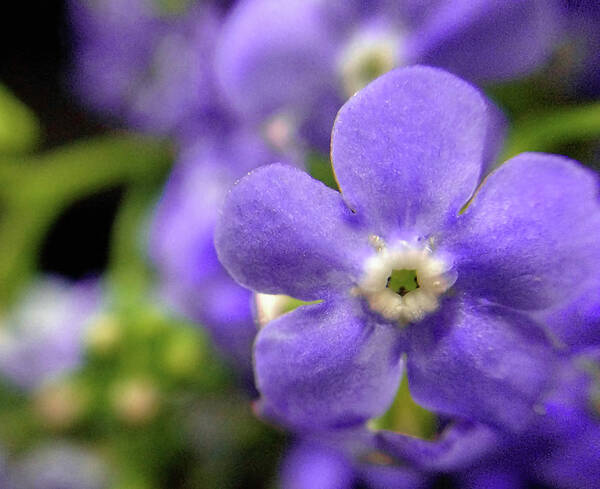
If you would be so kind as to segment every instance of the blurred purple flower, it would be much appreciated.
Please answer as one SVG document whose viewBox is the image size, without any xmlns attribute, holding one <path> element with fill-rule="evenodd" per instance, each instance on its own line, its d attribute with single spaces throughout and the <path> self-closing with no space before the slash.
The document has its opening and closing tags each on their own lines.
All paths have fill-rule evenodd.
<svg viewBox="0 0 600 489">
<path fill-rule="evenodd" d="M 108 468 L 102 460 L 92 452 L 83 447 L 64 442 L 53 442 L 39 446 L 30 452 L 21 460 L 15 464 L 15 468 L 11 472 L 11 478 L 15 489 L 106 489 L 110 486 Z"/>
<path fill-rule="evenodd" d="M 436 0 L 413 0 L 402 2 L 388 0 L 352 1 L 322 0 L 240 0 L 228 17 L 217 47 L 216 70 L 225 94 L 244 117 L 266 127 L 286 125 L 291 133 L 311 145 L 327 151 L 330 131 L 336 112 L 346 99 L 373 79 L 395 67 L 419 63 L 442 67 L 467 79 L 479 82 L 496 81 L 522 76 L 540 66 L 552 52 L 557 36 L 557 14 L 554 2 L 543 0 L 455 0 L 443 2 Z"/>
<path fill-rule="evenodd" d="M 600 3 L 596 0 L 562 0 L 566 25 L 568 53 L 571 66 L 569 80 L 578 92 L 591 96 L 598 96 L 600 92 Z"/>
<path fill-rule="evenodd" d="M 461 422 L 452 426 L 438 439 L 431 441 L 421 440 L 397 433 L 382 431 L 375 435 L 379 449 L 399 459 L 406 460 L 423 472 L 452 474 L 462 487 L 473 489 L 496 487 L 509 489 L 530 487 L 531 483 L 546 484 L 550 487 L 562 489 L 581 489 L 592 487 L 600 477 L 600 412 L 598 402 L 600 391 L 600 351 L 597 347 L 573 357 L 564 359 L 554 373 L 552 384 L 540 398 L 534 408 L 541 414 L 526 430 L 517 434 L 495 431 L 483 425 L 470 425 Z"/>
<path fill-rule="evenodd" d="M 476 89 L 449 73 L 429 67 L 398 69 L 378 79 L 348 101 L 338 115 L 332 137 L 332 161 L 342 195 L 326 187 L 299 170 L 281 165 L 266 166 L 241 180 L 228 195 L 214 235 L 220 260 L 238 282 L 256 291 L 324 302 L 299 308 L 262 328 L 255 344 L 255 373 L 264 413 L 298 430 L 357 425 L 384 412 L 393 400 L 402 372 L 401 356 L 406 351 L 408 378 L 415 401 L 433 411 L 515 431 L 522 430 L 539 415 L 533 408 L 550 383 L 558 358 L 540 326 L 524 313 L 546 308 L 578 296 L 584 283 L 600 268 L 600 207 L 597 176 L 568 158 L 538 153 L 522 154 L 510 160 L 482 181 L 501 139 L 496 111 Z M 465 211 L 460 210 L 474 197 Z"/>
<path fill-rule="evenodd" d="M 87 327 L 101 306 L 102 296 L 99 284 L 94 279 L 71 284 L 57 277 L 46 277 L 40 279 L 28 290 L 23 298 L 4 319 L 4 324 L 0 331 L 0 373 L 13 383 L 24 389 L 36 389 L 46 382 L 77 367 L 80 362 L 84 348 L 84 336 Z"/>
<path fill-rule="evenodd" d="M 74 88 L 84 102 L 100 113 L 124 121 L 133 128 L 160 134 L 193 134 L 199 130 L 219 123 L 219 96 L 213 80 L 212 60 L 214 48 L 223 13 L 214 3 L 191 0 L 171 1 L 149 0 L 110 0 L 92 1 L 72 0 L 70 6 L 75 45 L 73 79 Z"/>
<path fill-rule="evenodd" d="M 267 148 L 259 137 L 240 127 L 214 137 L 202 138 L 184 149 L 164 191 L 153 220 L 150 247 L 150 254 L 160 274 L 161 286 L 169 301 L 177 310 L 206 327 L 219 347 L 240 367 L 247 372 L 251 372 L 251 346 L 257 331 L 251 306 L 251 292 L 240 286 L 230 278 L 218 260 L 214 248 L 214 229 L 218 214 L 225 195 L 236 179 L 260 165 L 276 161 L 277 157 Z"/>
<path fill-rule="evenodd" d="M 528 460 L 530 471 L 536 479 L 553 487 L 572 489 L 592 487 L 600 480 L 600 406 L 598 402 L 600 398 L 600 348 L 597 343 L 594 348 L 590 348 L 574 356 L 571 361 L 563 363 L 562 367 L 557 371 L 553 387 L 540 402 L 540 408 L 544 415 L 528 434 L 521 436 L 521 442 L 524 448 L 520 451 L 523 460 Z M 532 449 L 532 441 L 538 445 Z M 510 450 L 514 454 L 520 452 Z"/>
<path fill-rule="evenodd" d="M 4 489 L 14 489 L 9 479 L 9 473 L 8 466 L 5 454 L 6 454 L 2 445 L 0 445 L 0 487 Z"/>
<path fill-rule="evenodd" d="M 429 477 L 411 468 L 395 465 L 376 465 L 371 463 L 354 460 L 343 451 L 325 443 L 310 440 L 297 443 L 289 452 L 283 462 L 280 473 L 281 487 L 288 489 L 351 489 L 359 483 L 371 489 L 411 489 L 424 488 Z"/>
<path fill-rule="evenodd" d="M 288 489 L 352 489 L 354 481 L 353 468 L 350 461 L 341 452 L 313 443 L 303 443 L 296 446 L 288 453 L 281 467 L 281 487 Z"/>
<path fill-rule="evenodd" d="M 561 347 L 567 348 L 573 352 L 578 352 L 595 345 L 600 345 L 600 273 L 587 283 L 583 292 L 575 299 L 567 303 L 540 313 L 539 318 L 546 326 L 549 332 Z"/>
</svg>

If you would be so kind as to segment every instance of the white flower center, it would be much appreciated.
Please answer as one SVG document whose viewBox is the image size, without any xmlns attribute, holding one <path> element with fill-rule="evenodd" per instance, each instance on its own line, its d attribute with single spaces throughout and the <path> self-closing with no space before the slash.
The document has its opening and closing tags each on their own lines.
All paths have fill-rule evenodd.
<svg viewBox="0 0 600 489">
<path fill-rule="evenodd" d="M 374 29 L 357 32 L 350 40 L 342 51 L 339 61 L 339 72 L 341 76 L 344 93 L 349 97 L 366 86 L 369 82 L 398 66 L 401 62 L 401 40 L 399 35 L 388 30 Z"/>
<path fill-rule="evenodd" d="M 417 322 L 438 308 L 440 297 L 453 285 L 457 278 L 450 265 L 440 258 L 435 256 L 433 251 L 428 246 L 418 247 L 403 241 L 391 248 L 386 247 L 382 239 L 377 236 L 371 236 L 371 241 L 377 252 L 365 262 L 364 274 L 357 287 L 353 288 L 353 293 L 364 297 L 372 310 L 378 313 L 386 319 L 404 324 Z"/>
</svg>

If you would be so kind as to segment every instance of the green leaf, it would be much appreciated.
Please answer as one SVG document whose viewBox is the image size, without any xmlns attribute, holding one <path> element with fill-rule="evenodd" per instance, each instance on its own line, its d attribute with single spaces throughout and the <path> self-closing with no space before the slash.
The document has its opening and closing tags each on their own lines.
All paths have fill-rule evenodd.
<svg viewBox="0 0 600 489">
<path fill-rule="evenodd" d="M 147 260 L 147 251 L 146 226 L 151 208 L 155 200 L 157 192 L 157 185 L 143 180 L 130 185 L 123 199 L 113 226 L 110 250 L 109 278 L 114 292 L 114 297 L 122 304 L 135 304 L 145 296 L 151 283 L 152 277 L 152 271 Z"/>
<path fill-rule="evenodd" d="M 26 152 L 34 148 L 40 140 L 41 134 L 41 127 L 39 122 L 31 110 L 27 107 L 10 92 L 4 85 L 0 84 L 0 153 L 17 153 Z"/>
</svg>

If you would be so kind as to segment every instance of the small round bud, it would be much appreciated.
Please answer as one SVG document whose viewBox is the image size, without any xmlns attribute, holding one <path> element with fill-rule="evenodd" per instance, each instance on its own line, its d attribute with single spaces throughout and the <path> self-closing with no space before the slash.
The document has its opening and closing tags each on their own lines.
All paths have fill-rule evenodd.
<svg viewBox="0 0 600 489">
<path fill-rule="evenodd" d="M 89 348 L 92 353 L 100 355 L 108 355 L 115 351 L 122 339 L 122 325 L 118 319 L 113 315 L 109 314 L 104 314 L 100 316 L 90 325 L 87 336 L 87 343 Z"/>
<path fill-rule="evenodd" d="M 160 394 L 156 385 L 148 379 L 136 378 L 119 382 L 113 386 L 111 397 L 111 403 L 117 417 L 128 424 L 135 426 L 143 425 L 150 421 L 155 417 L 159 410 L 160 404 Z"/>
<path fill-rule="evenodd" d="M 197 338 L 192 331 L 178 331 L 167 340 L 162 356 L 164 365 L 167 371 L 178 377 L 190 375 L 199 367 L 202 359 L 202 350 Z"/>
<path fill-rule="evenodd" d="M 35 393 L 33 401 L 33 409 L 44 425 L 49 429 L 61 431 L 71 428 L 82 416 L 88 403 L 88 397 L 83 389 L 79 386 L 67 381 L 58 381 L 43 386 Z"/>
</svg>

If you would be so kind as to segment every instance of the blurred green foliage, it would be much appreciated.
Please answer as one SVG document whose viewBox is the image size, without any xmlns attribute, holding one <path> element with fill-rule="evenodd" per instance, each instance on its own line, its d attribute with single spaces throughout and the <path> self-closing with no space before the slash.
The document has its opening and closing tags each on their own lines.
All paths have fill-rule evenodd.
<svg viewBox="0 0 600 489">
<path fill-rule="evenodd" d="M 38 271 L 38 259 L 42 241 L 59 216 L 76 201 L 112 187 L 125 189 L 112 227 L 109 264 L 103 280 L 108 308 L 89 325 L 85 358 L 80 369 L 30 394 L 0 382 L 0 440 L 15 458 L 48 438 L 68 438 L 93 447 L 110 463 L 113 489 L 208 488 L 266 487 L 275 477 L 274 470 L 281 455 L 283 436 L 257 420 L 250 410 L 251 386 L 241 388 L 237 377 L 225 365 L 200 327 L 170 315 L 153 301 L 155 282 L 146 254 L 146 236 L 148 220 L 174 159 L 170 143 L 127 133 L 108 134 L 37 153 L 33 152 L 40 143 L 41 128 L 27 109 L 2 89 L 0 96 L 0 138 L 0 307 L 6 311 Z"/>
<path fill-rule="evenodd" d="M 123 185 L 130 189 L 143 189 L 146 198 L 154 198 L 171 164 L 171 151 L 167 144 L 139 136 L 125 135 L 111 135 L 82 141 L 37 155 L 23 155 L 0 158 L 0 306 L 6 306 L 14 297 L 15 293 L 25 284 L 35 271 L 37 251 L 43 238 L 56 218 L 73 202 L 103 189 Z M 124 206 L 124 212 L 129 213 L 128 206 Z"/>
<path fill-rule="evenodd" d="M 39 142 L 41 135 L 41 127 L 39 122 L 31 110 L 18 100 L 4 85 L 0 84 L 0 155 L 27 152 L 33 150 Z"/>
<path fill-rule="evenodd" d="M 0 388 L 0 438 L 13 454 L 24 452 L 38 441 L 54 436 L 69 437 L 97 448 L 113 468 L 113 488 L 159 489 L 165 487 L 242 488 L 249 478 L 269 480 L 281 452 L 282 437 L 255 419 L 250 410 L 249 398 L 241 392 L 233 374 L 225 367 L 211 347 L 209 340 L 201 330 L 167 314 L 149 303 L 138 303 L 135 307 L 130 303 L 126 309 L 114 308 L 97 317 L 89 328 L 85 361 L 80 369 L 45 386 L 29 396 L 6 385 Z M 236 465 L 251 462 L 249 473 L 240 472 Z"/>
</svg>

